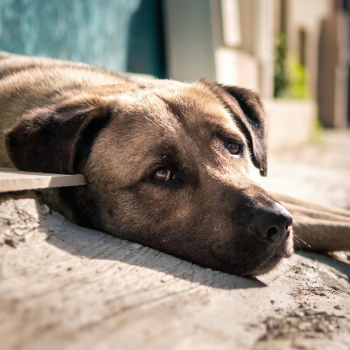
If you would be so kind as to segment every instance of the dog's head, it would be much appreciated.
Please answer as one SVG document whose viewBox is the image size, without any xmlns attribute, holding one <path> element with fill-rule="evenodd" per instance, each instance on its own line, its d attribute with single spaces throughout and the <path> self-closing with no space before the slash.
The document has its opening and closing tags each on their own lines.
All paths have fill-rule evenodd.
<svg viewBox="0 0 350 350">
<path fill-rule="evenodd" d="M 290 256 L 293 250 L 290 214 L 250 179 L 248 170 L 251 160 L 262 175 L 266 174 L 266 123 L 263 108 L 257 94 L 243 88 L 223 86 L 204 80 L 191 84 L 168 81 L 155 81 L 148 84 L 138 83 L 103 87 L 59 104 L 32 111 L 7 134 L 7 147 L 12 160 L 20 170 L 66 173 L 82 172 L 87 178 L 87 187 L 61 189 L 61 199 L 69 206 L 77 222 L 178 256 L 208 267 L 242 275 L 256 275 L 269 271 L 285 256 Z"/>
</svg>

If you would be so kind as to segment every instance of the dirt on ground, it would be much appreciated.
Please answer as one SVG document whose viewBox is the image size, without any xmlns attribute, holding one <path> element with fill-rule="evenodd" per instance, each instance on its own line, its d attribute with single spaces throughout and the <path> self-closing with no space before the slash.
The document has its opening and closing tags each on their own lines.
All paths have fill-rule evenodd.
<svg viewBox="0 0 350 350">
<path fill-rule="evenodd" d="M 324 205 L 350 209 L 350 132 L 346 130 L 328 131 L 322 132 L 314 142 L 297 149 L 276 152 L 270 155 L 269 164 L 269 176 L 264 179 L 256 179 L 263 186 L 276 192 L 284 193 L 294 197 Z M 320 305 L 314 300 L 315 296 L 325 299 L 332 298 L 327 292 L 350 294 L 350 252 L 331 253 L 326 255 L 299 252 L 299 256 L 306 256 L 315 261 L 324 261 L 327 266 L 321 270 L 320 276 L 323 280 L 320 286 L 304 288 L 305 278 L 305 271 L 315 269 L 314 265 L 303 262 L 299 265 L 294 266 L 296 279 L 301 285 L 292 295 L 296 301 L 300 302 L 297 310 L 286 314 L 269 317 L 264 321 L 266 328 L 266 333 L 259 339 L 257 349 L 312 349 L 317 347 L 312 345 L 314 339 L 330 339 L 330 348 L 339 349 L 342 345 L 331 342 L 333 334 L 343 326 L 348 327 L 349 315 L 348 311 L 341 315 L 319 311 Z M 342 269 L 334 268 L 338 260 L 345 263 Z M 344 349 L 350 349 L 350 342 L 343 342 Z M 341 305 L 334 305 L 334 310 L 342 310 Z M 325 262 L 329 258 L 335 259 Z"/>
</svg>

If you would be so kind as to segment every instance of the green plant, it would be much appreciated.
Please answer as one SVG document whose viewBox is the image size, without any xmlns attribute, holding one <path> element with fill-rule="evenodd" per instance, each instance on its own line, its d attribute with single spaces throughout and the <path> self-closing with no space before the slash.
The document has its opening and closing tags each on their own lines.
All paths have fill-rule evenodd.
<svg viewBox="0 0 350 350">
<path fill-rule="evenodd" d="M 276 35 L 275 46 L 275 51 L 274 74 L 274 95 L 277 99 L 287 88 L 289 83 L 286 63 L 287 59 L 287 37 L 284 32 L 280 32 L 280 33 Z"/>
<path fill-rule="evenodd" d="M 289 82 L 287 88 L 283 92 L 280 97 L 295 99 L 310 99 L 311 95 L 308 85 L 309 78 L 308 77 L 308 73 L 306 69 L 298 60 L 291 56 L 287 60 L 287 69 L 289 78 Z"/>
<path fill-rule="evenodd" d="M 311 132 L 311 139 L 313 143 L 315 143 L 320 144 L 324 142 L 324 128 L 322 124 L 318 118 L 316 118 Z"/>
<path fill-rule="evenodd" d="M 277 34 L 276 43 L 276 56 L 274 68 L 274 97 L 277 98 L 304 99 L 309 99 L 311 95 L 309 87 L 309 77 L 306 68 L 292 55 L 288 54 L 287 47 L 287 36 L 283 33 Z"/>
</svg>

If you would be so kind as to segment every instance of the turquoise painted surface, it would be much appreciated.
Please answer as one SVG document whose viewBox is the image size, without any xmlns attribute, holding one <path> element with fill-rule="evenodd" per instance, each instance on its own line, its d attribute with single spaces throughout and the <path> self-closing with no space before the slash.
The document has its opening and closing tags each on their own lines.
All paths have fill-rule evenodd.
<svg viewBox="0 0 350 350">
<path fill-rule="evenodd" d="M 128 49 L 128 70 L 134 72 L 149 72 L 149 73 L 162 78 L 166 77 L 165 47 L 164 42 L 163 12 L 162 5 L 162 0 L 143 0 L 137 10 L 133 15 L 130 23 Z"/>
<path fill-rule="evenodd" d="M 0 50 L 29 55 L 38 55 L 84 62 L 118 71 L 132 70 L 138 72 L 161 75 L 164 64 L 162 60 L 163 55 L 158 30 L 151 22 L 158 10 L 159 1 L 154 0 L 33 0 L 0 0 Z M 140 40 L 140 32 L 144 35 L 142 40 L 149 43 L 146 49 L 134 50 L 134 43 Z M 147 65 L 134 64 L 137 55 L 150 61 Z M 134 17 L 139 15 L 148 29 L 144 31 L 137 26 L 141 21 L 135 21 Z M 145 17 L 140 11 L 141 6 L 145 12 Z M 157 16 L 157 21 L 162 21 Z"/>
</svg>

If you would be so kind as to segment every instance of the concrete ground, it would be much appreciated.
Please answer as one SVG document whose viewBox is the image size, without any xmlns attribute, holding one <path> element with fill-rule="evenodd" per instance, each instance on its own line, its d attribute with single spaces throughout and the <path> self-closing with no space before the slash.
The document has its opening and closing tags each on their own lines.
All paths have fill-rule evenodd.
<svg viewBox="0 0 350 350">
<path fill-rule="evenodd" d="M 44 206 L 39 208 L 32 196 L 24 193 L 15 197 L 4 195 L 0 200 L 0 285 L 0 346 L 1 350 L 18 349 L 161 349 L 269 349 L 350 349 L 350 255 L 344 252 L 334 256 L 299 252 L 268 274 L 254 279 L 243 278 L 203 268 L 143 246 L 125 241 L 103 233 L 78 227 L 70 223 Z M 330 132 L 325 134 L 322 142 L 294 151 L 270 155 L 269 178 L 260 180 L 266 187 L 320 203 L 350 208 L 350 132 Z"/>
<path fill-rule="evenodd" d="M 268 188 L 291 195 L 298 198 L 315 202 L 321 204 L 342 207 L 340 208 L 350 209 L 350 134 L 349 130 L 335 131 L 328 130 L 323 132 L 318 136 L 316 141 L 304 147 L 286 151 L 277 151 L 269 155 L 269 162 L 268 177 L 256 179 L 262 184 Z"/>
</svg>

